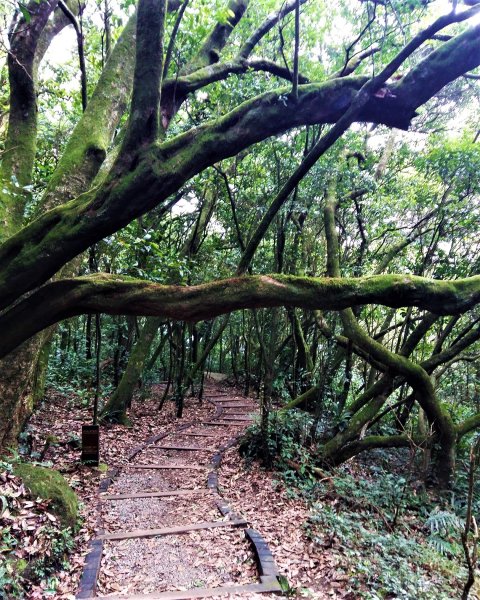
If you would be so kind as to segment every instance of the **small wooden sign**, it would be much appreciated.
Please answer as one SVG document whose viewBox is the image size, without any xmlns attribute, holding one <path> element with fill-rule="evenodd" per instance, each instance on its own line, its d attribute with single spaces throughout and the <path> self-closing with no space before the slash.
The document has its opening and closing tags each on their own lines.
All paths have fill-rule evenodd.
<svg viewBox="0 0 480 600">
<path fill-rule="evenodd" d="M 99 462 L 99 425 L 82 425 L 82 454 L 81 458 L 82 462 L 94 466 L 98 466 Z"/>
</svg>

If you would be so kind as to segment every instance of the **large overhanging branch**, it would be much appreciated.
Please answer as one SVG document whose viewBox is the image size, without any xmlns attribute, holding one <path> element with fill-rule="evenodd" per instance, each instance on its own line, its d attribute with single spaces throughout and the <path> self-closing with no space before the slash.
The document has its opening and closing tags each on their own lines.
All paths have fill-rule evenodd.
<svg viewBox="0 0 480 600">
<path fill-rule="evenodd" d="M 373 97 L 362 113 L 362 118 L 369 121 L 379 122 L 372 114 L 380 111 L 388 121 L 380 121 L 384 124 L 403 129 L 407 129 L 418 108 L 452 80 L 449 76 L 452 70 L 461 67 L 455 78 L 464 74 L 463 63 L 474 64 L 467 69 L 472 70 L 478 63 L 478 49 L 470 48 L 470 43 L 479 37 L 478 28 L 471 28 L 470 35 L 456 36 L 432 53 L 407 75 L 398 82 L 389 86 L 389 93 L 380 98 Z M 250 53 L 240 52 L 232 61 L 206 65 L 194 72 L 188 71 L 179 77 L 165 81 L 163 93 L 162 110 L 167 124 L 188 95 L 214 82 L 224 79 L 230 74 L 240 74 L 249 69 L 270 72 L 279 77 L 291 80 L 291 75 L 287 69 L 266 60 L 254 58 L 247 60 Z M 479 6 L 460 13 L 453 13 L 440 17 L 428 28 L 415 37 L 421 39 L 420 44 L 431 36 L 429 32 L 442 29 L 451 23 L 468 19 L 479 11 Z M 358 64 L 354 62 L 347 67 L 335 76 L 341 78 L 353 72 Z M 379 50 L 374 47 L 358 57 L 359 61 Z M 415 45 L 415 38 L 398 55 L 409 54 L 408 46 Z M 295 1 L 288 3 L 288 11 L 293 10 Z M 306 78 L 301 76 L 300 83 L 307 83 Z M 422 102 L 417 101 L 421 96 Z"/>
<path fill-rule="evenodd" d="M 336 122 L 334 126 L 317 141 L 294 172 L 284 184 L 272 202 L 252 236 L 242 256 L 237 272 L 241 274 L 245 272 L 252 260 L 254 254 L 267 229 L 275 216 L 293 191 L 313 166 L 332 146 L 361 114 L 370 101 L 375 98 L 375 93 L 396 71 L 410 55 L 418 49 L 425 40 L 429 38 L 432 32 L 437 31 L 456 18 L 454 13 L 438 19 L 429 27 L 415 36 L 384 68 L 378 75 L 366 81 L 352 99 L 348 108 Z M 297 98 L 298 86 L 295 86 L 295 101 Z M 463 12 L 458 18 L 465 15 Z"/>
<path fill-rule="evenodd" d="M 314 278 L 278 275 L 239 277 L 193 286 L 164 285 L 107 274 L 96 274 L 91 276 L 61 280 L 46 285 L 5 313 L 0 318 L 0 356 L 4 356 L 23 341 L 39 331 L 65 318 L 84 313 L 97 312 L 165 317 L 173 319 L 199 321 L 237 310 L 267 307 L 290 306 L 308 309 L 338 310 L 358 305 L 373 303 L 394 307 L 415 306 L 441 314 L 454 314 L 464 312 L 480 302 L 480 276 L 446 282 L 408 275 L 389 275 L 354 278 Z"/>
<path fill-rule="evenodd" d="M 343 115 L 366 80 L 362 77 L 347 77 L 322 83 L 299 86 L 299 95 L 296 103 L 289 98 L 290 87 L 263 94 L 241 105 L 225 116 L 157 145 L 152 145 L 140 154 L 133 170 L 125 177 L 110 177 L 99 190 L 93 190 L 71 202 L 46 213 L 0 246 L 0 308 L 4 308 L 21 295 L 43 283 L 65 263 L 97 241 L 117 231 L 134 219 L 163 202 L 192 177 L 211 165 L 231 156 L 254 144 L 291 128 L 310 124 L 335 122 Z M 480 24 L 449 41 L 430 55 L 396 85 L 394 97 L 371 98 L 356 119 L 406 126 L 428 94 L 434 94 L 445 85 L 480 63 Z"/>
<path fill-rule="evenodd" d="M 287 68 L 267 59 L 259 58 L 252 58 L 248 60 L 244 59 L 212 64 L 199 69 L 192 74 L 171 78 L 165 81 L 162 90 L 162 116 L 166 127 L 187 96 L 211 84 L 225 79 L 232 74 L 241 74 L 250 71 L 262 71 L 290 81 L 292 80 L 292 74 Z M 303 84 L 310 82 L 305 76 L 299 75 L 299 82 Z"/>
</svg>

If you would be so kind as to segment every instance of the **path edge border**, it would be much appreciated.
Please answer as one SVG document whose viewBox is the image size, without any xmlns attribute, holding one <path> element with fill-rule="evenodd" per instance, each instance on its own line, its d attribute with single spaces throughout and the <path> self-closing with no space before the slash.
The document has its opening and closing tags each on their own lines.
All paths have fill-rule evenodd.
<svg viewBox="0 0 480 600">
<path fill-rule="evenodd" d="M 79 584 L 75 596 L 76 600 L 83 600 L 95 598 L 103 551 L 104 540 L 94 536 L 89 542 L 89 550 L 86 556 Z M 101 514 L 101 499 L 100 494 L 105 493 L 121 471 L 121 467 L 115 467 L 107 472 L 106 477 L 99 482 L 97 493 L 98 497 L 97 507 L 98 515 L 97 520 L 98 528 L 96 534 L 97 536 L 103 533 L 103 524 Z M 127 455 L 127 461 L 130 462 L 142 451 L 150 445 L 159 441 L 172 433 L 170 432 L 153 435 L 146 439 L 144 443 L 137 446 Z M 180 425 L 175 431 L 180 431 L 188 428 L 194 425 L 194 421 Z"/>
<path fill-rule="evenodd" d="M 251 544 L 255 558 L 259 575 L 260 583 L 271 585 L 270 593 L 281 595 L 283 592 L 279 578 L 280 574 L 277 567 L 275 560 L 267 542 L 258 531 L 252 528 L 244 529 L 245 536 Z M 220 491 L 218 476 L 218 471 L 220 468 L 226 451 L 235 446 L 241 438 L 243 434 L 239 434 L 230 440 L 216 452 L 211 461 L 211 470 L 208 475 L 207 486 L 215 493 L 217 506 L 223 516 L 233 519 L 243 518 L 241 514 L 235 513 L 226 502 Z"/>
</svg>

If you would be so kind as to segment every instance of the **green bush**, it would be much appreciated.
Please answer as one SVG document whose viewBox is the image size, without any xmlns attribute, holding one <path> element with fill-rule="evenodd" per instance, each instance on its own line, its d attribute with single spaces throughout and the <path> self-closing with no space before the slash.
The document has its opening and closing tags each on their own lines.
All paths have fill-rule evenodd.
<svg viewBox="0 0 480 600">
<path fill-rule="evenodd" d="M 308 459 L 308 453 L 305 444 L 313 421 L 310 416 L 300 411 L 289 411 L 288 414 L 273 413 L 268 420 L 266 431 L 259 423 L 251 426 L 246 432 L 240 445 L 240 452 L 246 458 L 247 462 L 258 460 L 269 468 L 273 464 L 287 466 L 286 461 L 291 460 L 304 464 Z"/>
</svg>

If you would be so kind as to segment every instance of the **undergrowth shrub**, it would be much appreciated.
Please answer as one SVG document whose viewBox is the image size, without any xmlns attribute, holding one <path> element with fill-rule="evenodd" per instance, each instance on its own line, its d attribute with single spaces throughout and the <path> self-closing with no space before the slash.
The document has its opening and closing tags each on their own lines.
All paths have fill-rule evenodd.
<svg viewBox="0 0 480 600">
<path fill-rule="evenodd" d="M 316 499 L 311 506 L 311 515 L 306 526 L 307 533 L 315 544 L 342 555 L 342 570 L 355 597 L 373 600 L 396 598 L 404 600 L 450 600 L 458 596 L 458 586 L 465 576 L 465 571 L 458 561 L 450 559 L 461 556 L 457 553 L 459 536 L 451 530 L 452 523 L 459 524 L 462 520 L 447 512 L 433 506 L 425 492 L 415 490 L 401 477 L 378 468 L 368 470 L 363 478 L 355 477 L 344 470 L 338 472 L 331 479 L 316 486 Z M 443 552 L 432 542 L 432 530 L 455 552 Z"/>
<path fill-rule="evenodd" d="M 21 478 L 16 475 L 15 470 L 18 465 L 0 460 L 0 600 L 24 599 L 32 589 L 40 587 L 45 597 L 54 593 L 57 582 L 55 575 L 56 570 L 69 568 L 68 556 L 73 551 L 75 543 L 74 535 L 76 527 L 80 525 L 78 521 L 72 526 L 66 526 L 62 519 L 55 514 L 54 500 L 39 497 L 36 493 L 30 493 Z"/>
<path fill-rule="evenodd" d="M 259 422 L 250 426 L 244 436 L 240 445 L 240 452 L 247 462 L 259 461 L 263 466 L 270 467 L 274 465 L 281 468 L 288 467 L 288 461 L 294 461 L 306 466 L 310 459 L 306 446 L 306 442 L 312 423 L 310 415 L 297 411 L 291 411 L 285 414 L 275 413 L 269 417 L 266 431 Z"/>
</svg>

